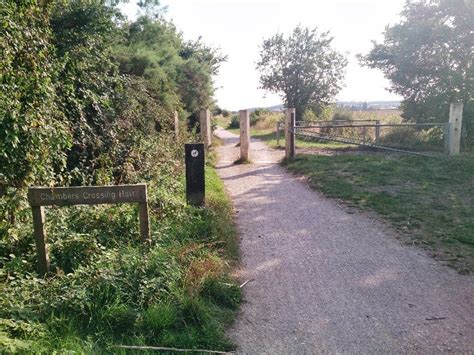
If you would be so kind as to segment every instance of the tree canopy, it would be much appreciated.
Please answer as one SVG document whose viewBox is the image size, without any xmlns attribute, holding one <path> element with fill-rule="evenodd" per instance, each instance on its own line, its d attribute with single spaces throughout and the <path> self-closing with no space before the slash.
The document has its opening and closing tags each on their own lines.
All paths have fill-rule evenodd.
<svg viewBox="0 0 474 355">
<path fill-rule="evenodd" d="M 474 2 L 470 0 L 421 0 L 407 2 L 402 13 L 401 23 L 386 27 L 384 43 L 375 43 L 370 53 L 362 58 L 363 63 L 372 68 L 380 69 L 392 83 L 392 90 L 405 98 L 403 105 L 405 117 L 421 121 L 437 119 L 447 120 L 450 102 L 461 101 L 465 106 L 465 121 L 467 125 L 473 120 L 474 76 L 473 58 L 474 42 Z"/>
<path fill-rule="evenodd" d="M 146 164 L 141 150 L 145 144 L 171 131 L 171 118 L 174 111 L 180 112 L 183 118 L 213 104 L 213 78 L 224 58 L 216 49 L 206 46 L 202 41 L 186 42 L 173 24 L 164 20 L 157 0 L 144 0 L 139 3 L 145 10 L 144 15 L 132 22 L 127 21 L 115 5 L 120 1 L 59 1 L 1 2 L 0 63 L 0 125 L 0 221 L 7 210 L 12 217 L 24 195 L 25 187 L 31 185 L 124 183 L 133 180 Z"/>
<path fill-rule="evenodd" d="M 344 76 L 344 71 L 347 61 L 343 56 L 331 47 L 332 39 L 328 32 L 320 33 L 317 28 L 312 29 L 297 26 L 289 36 L 279 33 L 270 38 L 263 41 L 260 53 L 260 58 L 257 64 L 257 69 L 260 73 L 260 82 L 262 88 L 281 95 L 286 107 L 296 108 L 296 116 L 298 120 L 302 118 L 304 111 L 309 108 L 317 109 L 329 103 L 340 90 Z"/>
</svg>

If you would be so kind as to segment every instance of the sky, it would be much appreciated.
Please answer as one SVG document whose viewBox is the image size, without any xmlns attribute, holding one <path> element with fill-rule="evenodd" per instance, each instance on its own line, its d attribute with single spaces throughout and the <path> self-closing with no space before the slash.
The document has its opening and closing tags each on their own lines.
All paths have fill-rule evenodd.
<svg viewBox="0 0 474 355">
<path fill-rule="evenodd" d="M 186 40 L 197 39 L 200 35 L 207 45 L 220 48 L 222 53 L 228 56 L 228 60 L 221 67 L 219 74 L 215 79 L 217 104 L 223 108 L 233 110 L 276 105 L 281 103 L 281 99 L 278 95 L 265 92 L 259 88 L 259 75 L 255 68 L 259 55 L 260 46 L 264 38 L 268 38 L 279 32 L 289 34 L 297 24 L 310 27 L 317 27 L 322 31 L 329 31 L 334 38 L 333 47 L 346 55 L 349 63 L 346 69 L 345 86 L 335 99 L 342 101 L 363 101 L 396 100 L 401 98 L 385 89 L 391 86 L 380 71 L 360 66 L 356 57 L 358 53 L 365 54 L 372 48 L 372 40 L 382 41 L 385 26 L 399 22 L 399 15 L 406 0 L 241 0 L 162 0 L 161 4 L 167 7 L 165 18 L 174 22 Z M 133 0 L 122 9 L 132 20 L 136 14 L 136 7 Z"/>
</svg>

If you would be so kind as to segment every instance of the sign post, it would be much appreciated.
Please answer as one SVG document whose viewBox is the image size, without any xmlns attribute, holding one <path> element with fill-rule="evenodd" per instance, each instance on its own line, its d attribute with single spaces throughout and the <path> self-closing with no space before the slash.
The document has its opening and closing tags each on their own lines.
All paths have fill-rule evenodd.
<svg viewBox="0 0 474 355">
<path fill-rule="evenodd" d="M 41 275 L 43 275 L 49 272 L 50 266 L 48 248 L 46 242 L 46 233 L 44 227 L 45 222 L 44 209 L 42 206 L 32 206 L 33 222 L 34 233 L 37 253 L 38 263 L 38 270 Z"/>
<path fill-rule="evenodd" d="M 49 272 L 49 259 L 44 226 L 44 206 L 59 206 L 82 205 L 105 204 L 132 203 L 139 203 L 140 232 L 142 241 L 145 243 L 149 241 L 149 224 L 147 194 L 147 188 L 146 184 L 138 184 L 134 185 L 95 186 L 79 187 L 32 187 L 28 189 L 28 199 L 32 209 L 34 230 L 38 259 L 38 272 L 43 275 Z"/>
<path fill-rule="evenodd" d="M 201 206 L 204 204 L 205 194 L 205 173 L 204 144 L 201 143 L 197 144 L 185 144 L 185 154 L 186 176 L 186 199 L 189 204 L 195 206 Z"/>
</svg>

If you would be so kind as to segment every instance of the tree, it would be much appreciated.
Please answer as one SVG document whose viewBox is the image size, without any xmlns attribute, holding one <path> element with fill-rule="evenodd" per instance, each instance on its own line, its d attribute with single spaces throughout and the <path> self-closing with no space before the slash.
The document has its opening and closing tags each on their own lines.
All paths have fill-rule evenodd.
<svg viewBox="0 0 474 355">
<path fill-rule="evenodd" d="M 319 109 L 328 104 L 341 89 L 344 71 L 347 61 L 344 56 L 333 49 L 331 45 L 333 39 L 328 32 L 319 33 L 317 28 L 311 29 L 297 26 L 288 37 L 279 33 L 269 39 L 265 39 L 261 48 L 260 58 L 257 64 L 257 69 L 260 73 L 260 82 L 262 88 L 281 95 L 286 107 L 294 107 L 296 111 L 296 119 L 301 120 L 304 113 L 307 108 Z"/>
<path fill-rule="evenodd" d="M 183 63 L 178 71 L 178 78 L 179 92 L 182 98 L 182 102 L 187 111 L 192 112 L 196 112 L 201 109 L 212 106 L 213 102 L 214 89 L 213 76 L 217 74 L 221 64 L 227 60 L 227 56 L 221 54 L 219 49 L 210 47 L 203 43 L 201 37 L 196 40 L 183 43 L 180 53 Z"/>
<path fill-rule="evenodd" d="M 118 35 L 118 30 L 114 20 L 121 14 L 114 7 L 105 5 L 100 2 L 88 2 L 74 1 L 66 2 L 56 1 L 50 21 L 50 26 L 53 36 L 53 43 L 61 68 L 58 74 L 58 91 L 61 109 L 64 113 L 73 137 L 72 147 L 67 153 L 67 167 L 71 174 L 72 184 L 84 184 L 97 183 L 97 172 L 106 169 L 110 169 L 114 159 L 111 159 L 117 146 L 117 136 L 116 113 L 114 109 L 114 103 L 122 86 L 122 79 L 119 74 L 117 65 L 111 55 L 111 48 Z"/>
<path fill-rule="evenodd" d="M 158 16 L 146 16 L 140 17 L 134 22 L 124 27 L 125 32 L 124 39 L 115 49 L 115 54 L 120 64 L 119 68 L 121 73 L 128 76 L 144 78 L 149 92 L 153 93 L 162 107 L 170 112 L 181 109 L 191 115 L 189 119 L 190 127 L 194 127 L 198 120 L 198 112 L 203 108 L 213 106 L 213 77 L 218 71 L 219 67 L 226 57 L 220 54 L 219 50 L 206 45 L 200 40 L 186 42 L 173 24 L 166 21 Z"/>
<path fill-rule="evenodd" d="M 473 118 L 474 76 L 473 57 L 474 35 L 474 0 L 420 0 L 407 2 L 403 11 L 401 23 L 386 28 L 384 43 L 374 43 L 374 47 L 367 56 L 361 58 L 364 64 L 372 68 L 380 69 L 391 82 L 393 91 L 404 97 L 403 107 L 405 118 L 420 121 L 439 119 L 446 121 L 448 116 L 449 104 L 454 101 L 462 101 L 464 105 L 465 122 L 466 126 L 472 125 Z"/>
<path fill-rule="evenodd" d="M 74 1 L 51 0 L 47 1 L 0 1 L 0 13 L 3 21 L 0 25 L 0 148 L 0 245 L 2 231 L 10 230 L 10 225 L 23 223 L 26 213 L 15 213 L 26 208 L 26 187 L 34 185 L 106 184 L 134 182 L 136 177 L 156 162 L 156 154 L 167 154 L 171 151 L 148 150 L 143 148 L 156 145 L 174 137 L 171 117 L 175 110 L 191 113 L 213 103 L 213 77 L 224 57 L 215 49 L 207 46 L 200 41 L 185 42 L 176 27 L 159 16 L 158 0 L 141 0 L 139 4 L 146 9 L 146 14 L 132 23 L 126 22 L 116 6 L 122 0 Z"/>
</svg>

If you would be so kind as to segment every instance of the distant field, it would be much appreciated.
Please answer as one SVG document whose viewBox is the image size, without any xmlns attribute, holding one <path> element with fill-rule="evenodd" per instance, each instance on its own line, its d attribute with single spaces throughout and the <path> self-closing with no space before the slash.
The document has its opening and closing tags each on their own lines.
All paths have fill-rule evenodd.
<svg viewBox="0 0 474 355">
<path fill-rule="evenodd" d="M 384 122 L 401 122 L 402 118 L 401 116 L 402 112 L 401 110 L 374 110 L 372 111 L 349 111 L 351 115 L 353 115 L 354 119 L 361 119 L 380 120 Z"/>
</svg>

